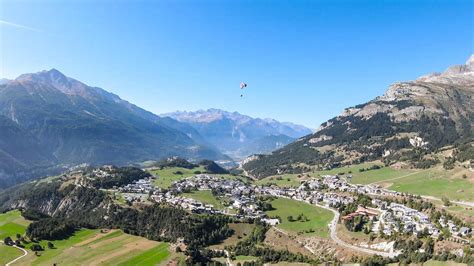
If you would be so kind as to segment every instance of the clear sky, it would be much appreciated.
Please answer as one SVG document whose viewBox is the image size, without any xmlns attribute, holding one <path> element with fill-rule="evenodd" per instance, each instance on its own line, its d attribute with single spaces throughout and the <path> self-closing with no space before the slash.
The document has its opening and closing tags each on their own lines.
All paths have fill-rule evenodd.
<svg viewBox="0 0 474 266">
<path fill-rule="evenodd" d="M 218 108 L 259 117 L 267 117 L 299 123 L 315 128 L 324 121 L 340 113 L 344 108 L 364 102 L 382 94 L 390 84 L 396 81 L 410 80 L 430 72 L 441 71 L 450 65 L 464 63 L 473 51 L 473 0 L 422 1 L 408 0 L 285 1 L 227 0 L 120 1 L 52 0 L 40 1 L 0 0 L 0 77 L 13 78 L 20 74 L 54 68 L 87 84 L 104 88 L 139 106 L 158 114 L 178 110 L 190 110 Z M 249 85 L 242 99 L 239 85 L 242 80 Z"/>
</svg>

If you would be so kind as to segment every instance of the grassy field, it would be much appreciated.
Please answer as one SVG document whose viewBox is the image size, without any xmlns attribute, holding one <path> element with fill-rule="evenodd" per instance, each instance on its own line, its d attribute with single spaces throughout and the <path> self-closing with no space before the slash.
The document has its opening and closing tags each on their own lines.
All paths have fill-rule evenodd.
<svg viewBox="0 0 474 266">
<path fill-rule="evenodd" d="M 342 173 L 346 175 L 351 174 L 352 178 L 347 181 L 357 184 L 369 184 L 374 183 L 379 184 L 396 191 L 405 192 L 422 195 L 432 196 L 440 198 L 444 196 L 450 199 L 455 200 L 474 201 L 474 175 L 466 169 L 460 168 L 456 168 L 452 170 L 445 170 L 440 166 L 428 169 L 395 169 L 388 167 L 383 167 L 379 169 L 360 172 L 359 169 L 368 168 L 375 164 L 382 165 L 378 162 L 374 162 L 355 165 L 322 171 L 316 171 L 300 175 L 293 174 L 281 175 L 279 179 L 275 176 L 265 178 L 255 182 L 258 184 L 276 183 L 279 187 L 298 187 L 303 180 L 314 177 L 319 177 L 327 174 L 332 175 Z M 468 177 L 467 179 L 461 178 L 465 173 Z"/>
<path fill-rule="evenodd" d="M 259 259 L 256 257 L 250 256 L 246 256 L 238 255 L 240 256 L 236 256 L 234 260 L 232 260 L 233 265 L 235 265 L 238 263 L 240 263 L 242 266 L 244 262 L 249 262 L 256 261 Z M 218 257 L 220 258 L 213 258 L 214 261 L 217 261 L 223 264 L 227 264 L 227 259 L 223 257 Z"/>
<path fill-rule="evenodd" d="M 21 235 L 25 233 L 26 228 L 29 224 L 30 222 L 25 220 L 21 215 L 20 211 L 11 211 L 6 213 L 0 214 L 0 239 L 3 240 L 6 236 L 14 237 L 17 233 Z"/>
<path fill-rule="evenodd" d="M 18 249 L 14 247 L 7 246 L 3 244 L 0 244 L 0 265 L 4 265 L 7 263 L 20 256 L 24 253 Z"/>
<path fill-rule="evenodd" d="M 210 204 L 214 206 L 215 209 L 223 210 L 225 207 L 212 193 L 210 190 L 199 190 L 197 191 L 193 191 L 189 193 L 183 193 L 182 196 L 184 197 L 191 198 L 206 204 Z"/>
<path fill-rule="evenodd" d="M 279 176 L 273 176 L 265 178 L 256 182 L 258 184 L 262 184 L 274 183 L 281 187 L 298 187 L 302 181 L 309 178 L 317 178 L 326 175 L 334 175 L 339 174 L 352 175 L 350 182 L 358 184 L 366 184 L 383 181 L 388 179 L 397 178 L 416 172 L 416 170 L 398 170 L 387 167 L 383 167 L 380 169 L 360 172 L 359 170 L 368 168 L 373 165 L 383 165 L 377 161 L 373 163 L 368 163 L 360 164 L 327 170 L 310 172 L 303 174 L 290 174 L 280 175 L 281 178 L 276 178 Z"/>
<path fill-rule="evenodd" d="M 204 168 L 200 166 L 193 169 L 182 168 L 178 167 L 165 168 L 161 170 L 153 170 L 149 172 L 159 177 L 154 181 L 154 184 L 158 187 L 162 188 L 166 188 L 170 187 L 173 182 L 189 177 L 193 176 L 197 170 L 203 173 L 206 172 Z M 176 174 L 176 172 L 180 172 L 183 174 Z"/>
<path fill-rule="evenodd" d="M 286 231 L 297 233 L 303 233 L 306 235 L 313 235 L 326 238 L 329 238 L 328 225 L 331 220 L 332 220 L 333 216 L 332 212 L 309 204 L 307 203 L 289 199 L 282 198 L 278 198 L 270 202 L 275 210 L 265 212 L 270 216 L 279 216 L 282 222 L 276 226 Z M 308 221 L 296 221 L 290 222 L 286 217 L 291 216 L 296 219 L 299 214 L 304 214 L 308 219 Z M 309 230 L 314 230 L 314 232 L 305 233 L 304 231 L 308 231 Z"/>
<path fill-rule="evenodd" d="M 447 197 L 452 200 L 457 200 L 474 201 L 474 185 L 472 181 L 462 178 L 460 173 L 464 173 L 464 169 L 458 169 L 447 171 L 443 169 L 434 168 L 425 171 L 421 171 L 415 174 L 390 181 L 388 182 L 392 183 L 388 188 L 398 191 L 416 194 L 434 196 L 439 198 L 443 197 Z"/>
<path fill-rule="evenodd" d="M 280 187 L 285 188 L 294 187 L 298 187 L 300 184 L 304 179 L 305 178 L 299 178 L 298 175 L 294 174 L 283 174 L 285 175 L 267 177 L 262 179 L 255 182 L 258 185 L 262 185 L 275 184 Z"/>
<path fill-rule="evenodd" d="M 53 250 L 46 247 L 46 241 L 42 241 L 40 244 L 45 247 L 45 251 L 40 252 L 40 256 L 36 256 L 32 253 L 23 259 L 18 261 L 18 265 L 50 265 L 54 264 L 65 265 L 137 265 L 138 260 L 140 265 L 155 265 L 166 260 L 172 253 L 168 250 L 169 244 L 157 242 L 140 237 L 126 234 L 119 230 L 102 233 L 98 230 L 83 229 L 79 231 L 73 236 L 65 240 L 52 241 L 55 247 Z"/>
<path fill-rule="evenodd" d="M 243 264 L 245 262 L 249 262 L 258 260 L 258 258 L 253 256 L 246 256 L 240 255 L 235 257 L 235 260 L 231 261 L 234 263 L 241 263 Z"/>
<path fill-rule="evenodd" d="M 350 170 L 353 177 L 350 181 L 351 183 L 366 184 L 375 183 L 384 185 L 390 189 L 397 191 L 415 194 L 432 196 L 440 198 L 444 196 L 454 200 L 474 201 L 474 185 L 472 181 L 472 174 L 468 173 L 468 169 L 458 168 L 451 170 L 446 170 L 439 166 L 425 170 L 419 169 L 395 169 L 388 167 L 384 167 L 380 169 L 360 172 L 359 169 L 369 167 L 375 163 L 369 163 L 339 168 L 327 171 L 321 171 L 310 174 L 313 176 L 315 173 L 319 175 L 330 174 L 335 174 L 343 172 L 347 174 Z M 465 179 L 461 178 L 464 173 L 470 178 Z"/>
<path fill-rule="evenodd" d="M 169 251 L 169 244 L 153 241 L 140 237 L 126 234 L 119 230 L 115 230 L 103 233 L 98 229 L 96 230 L 84 229 L 77 232 L 70 238 L 63 240 L 51 241 L 54 245 L 53 249 L 47 248 L 47 241 L 40 241 L 39 244 L 44 247 L 45 251 L 39 252 L 39 257 L 30 251 L 27 256 L 18 261 L 15 265 L 51 265 L 55 264 L 66 265 L 137 265 L 137 261 L 141 265 L 155 265 L 177 256 L 174 253 Z M 15 240 L 17 233 L 23 235 L 29 222 L 22 217 L 19 211 L 12 211 L 0 215 L 0 240 L 9 235 Z M 22 254 L 18 249 L 0 245 L 0 265 L 12 260 Z M 24 246 L 28 250 L 32 243 L 30 242 Z"/>
</svg>

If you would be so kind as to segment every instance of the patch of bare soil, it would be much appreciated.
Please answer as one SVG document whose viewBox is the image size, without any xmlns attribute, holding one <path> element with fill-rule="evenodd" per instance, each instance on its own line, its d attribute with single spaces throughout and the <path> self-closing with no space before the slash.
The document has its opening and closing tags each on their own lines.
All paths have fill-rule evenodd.
<svg viewBox="0 0 474 266">
<path fill-rule="evenodd" d="M 272 228 L 267 233 L 266 238 L 264 243 L 276 249 L 285 250 L 295 253 L 300 253 L 312 257 L 325 258 L 329 259 L 334 258 L 347 262 L 354 256 L 363 257 L 367 256 L 364 254 L 357 254 L 351 250 L 340 247 L 331 240 L 312 236 L 312 237 L 297 236 L 292 234 L 286 235 Z"/>
<path fill-rule="evenodd" d="M 459 243 L 452 242 L 452 241 L 445 240 L 443 241 L 439 241 L 435 242 L 435 248 L 434 246 L 435 251 L 440 253 L 444 250 L 448 251 L 449 252 L 456 249 L 461 249 L 463 248 L 463 244 Z"/>
<path fill-rule="evenodd" d="M 313 256 L 313 254 L 301 244 L 297 242 L 289 236 L 286 235 L 279 232 L 273 228 L 272 228 L 268 230 L 264 243 L 267 245 L 274 247 L 276 249 L 284 250 L 288 250 L 293 253 L 300 253 L 307 256 Z"/>
</svg>

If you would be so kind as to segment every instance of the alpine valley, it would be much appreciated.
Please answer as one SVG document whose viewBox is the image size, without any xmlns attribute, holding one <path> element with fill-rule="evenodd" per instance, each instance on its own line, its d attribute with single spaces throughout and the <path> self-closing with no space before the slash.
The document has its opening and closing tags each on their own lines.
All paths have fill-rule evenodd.
<svg viewBox="0 0 474 266">
<path fill-rule="evenodd" d="M 83 164 L 100 165 L 106 164 L 123 165 L 137 164 L 146 161 L 154 161 L 173 156 L 178 156 L 195 161 L 207 159 L 228 163 L 234 160 L 223 153 L 237 153 L 240 157 L 256 153 L 267 153 L 288 143 L 295 139 L 311 132 L 305 127 L 269 120 L 254 119 L 234 113 L 233 117 L 239 120 L 228 119 L 211 125 L 227 124 L 231 121 L 235 121 L 235 125 L 221 127 L 199 126 L 195 123 L 181 122 L 168 116 L 161 117 L 136 106 L 100 88 L 89 86 L 65 75 L 55 69 L 31 74 L 24 74 L 13 80 L 2 80 L 0 87 L 0 189 L 28 179 L 58 173 L 72 167 Z M 209 116 L 229 114 L 223 111 L 209 110 Z M 207 133 L 214 130 L 224 137 L 215 137 Z M 221 150 L 214 147 L 226 147 Z M 246 141 L 240 142 L 239 137 Z"/>
</svg>

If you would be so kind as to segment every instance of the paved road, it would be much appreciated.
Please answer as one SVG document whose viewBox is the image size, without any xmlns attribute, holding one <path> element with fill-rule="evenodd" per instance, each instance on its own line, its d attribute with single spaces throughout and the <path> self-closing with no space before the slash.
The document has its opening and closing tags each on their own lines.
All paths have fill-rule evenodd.
<svg viewBox="0 0 474 266">
<path fill-rule="evenodd" d="M 9 266 L 19 260 L 24 257 L 29 253 L 24 249 L 15 245 L 11 246 L 14 247 L 22 251 L 23 253 L 24 254 L 20 256 L 9 262 L 5 264 L 5 266 Z M 4 242 L 0 240 L 0 243 L 4 243 Z"/>
<path fill-rule="evenodd" d="M 331 239 L 339 245 L 344 247 L 350 249 L 361 252 L 374 255 L 379 255 L 383 257 L 396 257 L 399 253 L 389 252 L 377 251 L 353 245 L 345 242 L 340 239 L 337 235 L 337 231 L 336 229 L 338 220 L 340 215 L 339 212 L 331 208 L 327 207 L 323 205 L 315 204 L 311 204 L 316 206 L 330 211 L 334 213 L 334 217 L 330 224 L 328 224 L 330 232 L 330 235 Z"/>
<path fill-rule="evenodd" d="M 337 211 L 322 205 L 319 205 L 315 204 L 316 206 L 332 211 L 335 215 L 333 219 L 329 225 L 331 239 L 337 243 L 338 244 L 346 248 L 350 249 L 369 254 L 382 256 L 383 257 L 395 257 L 399 254 L 396 253 L 390 252 L 377 251 L 365 248 L 364 248 L 350 244 L 343 241 L 337 236 L 337 223 L 339 219 L 340 214 Z"/>
<path fill-rule="evenodd" d="M 226 250 L 224 250 L 225 253 L 227 257 L 226 260 L 227 258 L 227 263 L 229 266 L 233 266 L 233 265 L 230 258 L 230 253 Z"/>
</svg>

